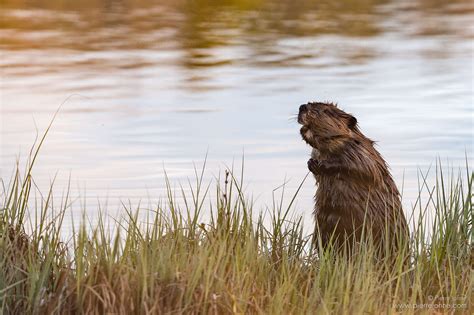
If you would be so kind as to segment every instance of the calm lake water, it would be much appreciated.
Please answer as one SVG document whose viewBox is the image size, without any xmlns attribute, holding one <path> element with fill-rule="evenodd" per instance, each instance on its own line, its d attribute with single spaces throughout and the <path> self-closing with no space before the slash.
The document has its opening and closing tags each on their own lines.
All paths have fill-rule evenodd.
<svg viewBox="0 0 474 315">
<path fill-rule="evenodd" d="M 404 183 L 405 204 L 410 205 L 416 197 L 418 168 L 425 170 L 439 158 L 452 168 L 464 164 L 466 151 L 472 165 L 474 132 L 473 89 L 473 36 L 474 5 L 472 1 L 329 1 L 200 1 L 28 1 L 2 1 L 0 25 L 1 82 L 0 177 L 8 182 L 18 157 L 24 162 L 37 134 L 43 132 L 59 105 L 67 99 L 41 151 L 34 174 L 38 185 L 44 192 L 57 173 L 55 186 L 61 194 L 71 177 L 73 198 L 82 197 L 77 202 L 95 209 L 98 200 L 108 200 L 109 208 L 116 209 L 122 200 L 136 204 L 139 200 L 154 201 L 165 196 L 164 169 L 175 187 L 194 176 L 193 163 L 199 168 L 208 152 L 206 181 L 213 181 L 229 165 L 239 166 L 243 154 L 245 158 L 246 193 L 254 198 L 259 209 L 271 204 L 272 191 L 286 181 L 288 200 L 307 172 L 306 163 L 311 149 L 301 140 L 295 117 L 299 105 L 310 100 L 330 100 L 357 117 L 365 134 L 379 142 L 378 147 L 389 163 L 398 184 Z M 311 213 L 315 179 L 308 177 L 297 199 L 296 213 Z"/>
</svg>

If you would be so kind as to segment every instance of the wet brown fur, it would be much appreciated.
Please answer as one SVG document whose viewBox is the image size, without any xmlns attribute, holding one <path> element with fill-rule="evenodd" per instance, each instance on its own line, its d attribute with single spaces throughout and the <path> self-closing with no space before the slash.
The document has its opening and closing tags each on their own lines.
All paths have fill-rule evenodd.
<svg viewBox="0 0 474 315">
<path fill-rule="evenodd" d="M 362 134 L 354 117 L 338 108 L 335 104 L 311 102 L 300 107 L 298 122 L 303 125 L 300 132 L 304 140 L 313 147 L 312 157 L 308 162 L 308 167 L 315 177 L 318 187 L 315 197 L 315 206 L 314 213 L 316 224 L 315 236 L 320 237 L 323 247 L 327 246 L 332 237 L 336 246 L 342 246 L 345 240 L 349 247 L 356 241 L 360 241 L 364 225 L 368 233 L 377 244 L 387 244 L 387 240 L 391 250 L 399 248 L 402 241 L 406 241 L 408 237 L 408 229 L 402 208 L 399 192 L 393 180 L 386 163 L 380 154 L 374 147 L 374 142 Z"/>
</svg>

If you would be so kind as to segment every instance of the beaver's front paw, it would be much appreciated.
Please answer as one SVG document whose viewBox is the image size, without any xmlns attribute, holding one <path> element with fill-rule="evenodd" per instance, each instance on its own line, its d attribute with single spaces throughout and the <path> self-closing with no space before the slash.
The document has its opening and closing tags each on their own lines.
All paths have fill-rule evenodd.
<svg viewBox="0 0 474 315">
<path fill-rule="evenodd" d="M 307 161 L 308 168 L 312 173 L 316 175 L 320 173 L 320 164 L 318 160 L 311 158 Z"/>
</svg>

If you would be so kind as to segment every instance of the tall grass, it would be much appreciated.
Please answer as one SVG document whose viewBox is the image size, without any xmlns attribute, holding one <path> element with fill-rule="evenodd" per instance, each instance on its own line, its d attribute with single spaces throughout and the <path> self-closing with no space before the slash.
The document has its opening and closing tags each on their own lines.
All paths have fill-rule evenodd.
<svg viewBox="0 0 474 315">
<path fill-rule="evenodd" d="M 170 182 L 166 179 L 168 190 L 166 201 L 151 211 L 124 207 L 124 216 L 111 220 L 99 211 L 94 224 L 85 220 L 73 228 L 71 239 L 64 241 L 61 231 L 65 215 L 71 202 L 67 193 L 60 205 L 53 205 L 53 188 L 40 198 L 32 198 L 33 184 L 32 171 L 37 152 L 33 152 L 31 160 L 23 173 L 17 170 L 7 186 L 4 182 L 0 210 L 0 309 L 4 314 L 106 314 L 177 314 L 181 313 L 200 314 L 336 314 L 440 312 L 472 313 L 474 249 L 472 193 L 474 174 L 466 164 L 465 174 L 447 175 L 438 167 L 434 184 L 428 183 L 426 174 L 421 175 L 420 196 L 412 211 L 418 217 L 413 227 L 409 258 L 386 261 L 376 257 L 374 248 L 369 244 L 356 247 L 353 255 L 347 257 L 332 249 L 316 252 L 311 243 L 311 236 L 304 233 L 302 218 L 289 218 L 295 195 L 287 207 L 282 199 L 276 198 L 271 208 L 271 220 L 265 221 L 263 214 L 254 214 L 242 191 L 242 183 L 229 169 L 215 186 L 217 199 L 208 204 L 211 188 L 203 183 L 204 168 L 199 171 L 189 193 L 183 188 L 173 192 Z M 210 214 L 207 222 L 200 221 L 203 213 Z M 432 224 L 426 224 L 429 213 L 433 216 Z M 177 197 L 185 201 L 180 208 Z"/>
</svg>

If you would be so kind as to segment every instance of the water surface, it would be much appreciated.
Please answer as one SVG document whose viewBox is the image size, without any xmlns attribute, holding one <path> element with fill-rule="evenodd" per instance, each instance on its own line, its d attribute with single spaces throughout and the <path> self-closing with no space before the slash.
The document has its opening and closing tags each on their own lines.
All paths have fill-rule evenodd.
<svg viewBox="0 0 474 315">
<path fill-rule="evenodd" d="M 245 155 L 246 193 L 252 195 L 260 209 L 271 202 L 272 191 L 286 181 L 288 194 L 293 193 L 307 172 L 306 165 L 310 149 L 300 138 L 295 116 L 299 105 L 310 100 L 333 101 L 358 118 L 363 132 L 378 142 L 378 148 L 389 163 L 398 184 L 404 183 L 405 204 L 409 205 L 416 197 L 418 168 L 425 170 L 439 158 L 454 167 L 464 164 L 466 154 L 473 157 L 473 31 L 474 7 L 471 1 L 336 1 L 157 1 L 89 1 L 85 2 L 41 1 L 24 2 L 7 0 L 2 2 L 0 29 L 1 103 L 0 178 L 9 179 L 18 155 L 24 160 L 38 132 L 44 130 L 59 105 L 67 99 L 46 141 L 34 172 L 38 186 L 45 190 L 56 174 L 56 188 L 65 189 L 71 175 L 73 198 L 81 196 L 81 206 L 107 199 L 111 208 L 118 207 L 121 201 L 156 200 L 164 195 L 164 169 L 175 187 L 194 175 L 193 162 L 199 167 L 208 153 L 206 180 L 214 180 L 227 166 L 239 165 Z M 308 178 L 297 199 L 296 213 L 310 214 L 315 180 Z"/>
</svg>

